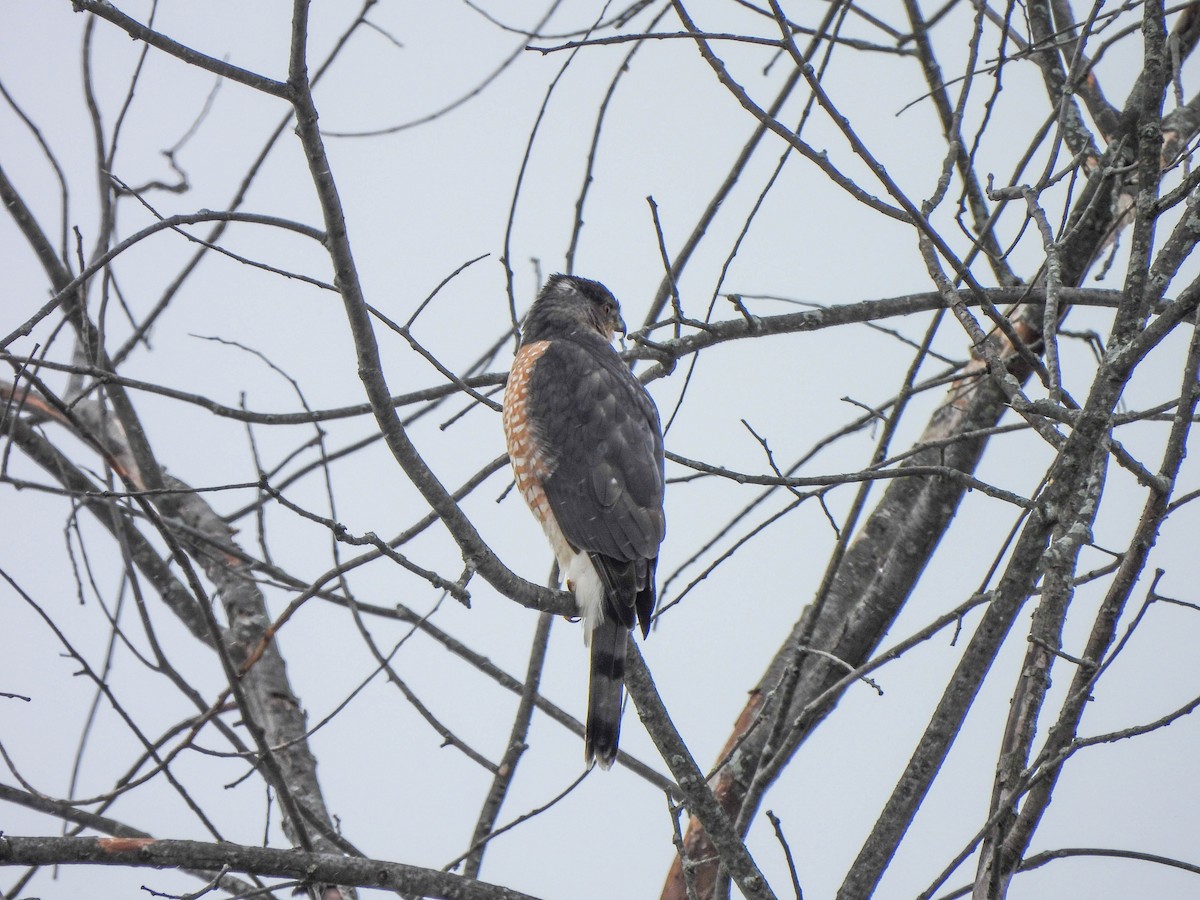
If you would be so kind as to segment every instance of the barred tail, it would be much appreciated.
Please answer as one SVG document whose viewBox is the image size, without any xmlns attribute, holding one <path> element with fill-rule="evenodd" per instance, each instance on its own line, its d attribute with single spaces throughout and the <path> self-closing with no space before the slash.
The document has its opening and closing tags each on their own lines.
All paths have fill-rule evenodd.
<svg viewBox="0 0 1200 900">
<path fill-rule="evenodd" d="M 608 617 L 596 625 L 590 639 L 591 661 L 588 710 L 585 737 L 585 760 L 589 766 L 596 760 L 602 769 L 609 769 L 616 757 L 617 753 L 624 688 L 623 684 L 627 642 L 629 635 L 628 627 Z"/>
</svg>

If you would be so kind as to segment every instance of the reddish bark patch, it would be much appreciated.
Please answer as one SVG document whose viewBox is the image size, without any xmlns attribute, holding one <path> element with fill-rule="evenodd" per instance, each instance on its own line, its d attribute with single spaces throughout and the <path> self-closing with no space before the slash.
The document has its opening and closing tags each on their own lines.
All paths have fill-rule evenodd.
<svg viewBox="0 0 1200 900">
<path fill-rule="evenodd" d="M 109 854 L 116 854 L 136 851 L 157 841 L 152 838 L 99 838 L 96 843 L 100 850 Z"/>
</svg>

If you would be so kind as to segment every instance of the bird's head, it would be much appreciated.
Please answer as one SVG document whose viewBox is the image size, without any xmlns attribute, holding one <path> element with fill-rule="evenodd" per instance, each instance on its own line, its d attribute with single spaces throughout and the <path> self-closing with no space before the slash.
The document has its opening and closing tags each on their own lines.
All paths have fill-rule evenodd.
<svg viewBox="0 0 1200 900">
<path fill-rule="evenodd" d="M 523 340 L 529 342 L 581 331 L 598 333 L 607 342 L 611 342 L 617 332 L 626 334 L 626 325 L 621 316 L 619 303 L 610 291 L 602 284 L 596 281 L 571 275 L 557 274 L 550 276 L 528 314 L 523 331 Z"/>
</svg>

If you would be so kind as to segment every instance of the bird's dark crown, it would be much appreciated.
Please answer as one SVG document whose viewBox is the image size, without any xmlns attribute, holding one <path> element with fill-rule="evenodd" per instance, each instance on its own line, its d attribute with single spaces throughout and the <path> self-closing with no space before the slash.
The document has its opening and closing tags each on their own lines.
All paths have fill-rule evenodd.
<svg viewBox="0 0 1200 900">
<path fill-rule="evenodd" d="M 572 275 L 555 274 L 550 276 L 530 310 L 524 325 L 522 339 L 525 343 L 578 333 L 597 333 L 607 342 L 611 342 L 616 332 L 625 333 L 625 324 L 621 316 L 619 304 L 611 292 L 600 282 Z"/>
</svg>

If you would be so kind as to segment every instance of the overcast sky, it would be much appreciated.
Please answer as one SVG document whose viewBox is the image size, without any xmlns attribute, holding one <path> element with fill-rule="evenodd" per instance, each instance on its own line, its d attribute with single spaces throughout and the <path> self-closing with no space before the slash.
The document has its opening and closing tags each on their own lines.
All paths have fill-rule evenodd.
<svg viewBox="0 0 1200 900">
<path fill-rule="evenodd" d="M 511 264 L 518 315 L 530 304 L 540 276 L 563 270 L 598 108 L 630 45 L 551 53 L 522 52 L 478 95 L 418 126 L 477 87 L 526 42 L 464 3 L 379 3 L 315 93 L 367 301 L 396 321 L 407 321 L 442 280 L 474 258 L 417 317 L 412 335 L 454 373 L 466 372 L 511 326 L 503 257 Z M 668 254 L 677 253 L 755 126 L 686 40 L 644 45 L 614 93 L 596 159 L 574 270 L 612 288 L 631 327 L 643 324 L 664 270 L 648 197 L 654 197 Z M 785 147 L 769 137 L 729 197 L 679 284 L 683 311 L 694 319 L 739 317 L 722 293 L 738 292 L 759 316 L 932 290 L 911 228 L 869 210 L 793 153 L 739 245 L 738 240 Z M 782 467 L 898 390 L 931 316 L 883 322 L 894 334 L 860 326 L 722 345 L 647 386 L 670 424 L 666 444 L 676 454 L 749 473 L 770 473 L 760 434 Z M 122 373 L 254 412 L 301 412 L 302 403 L 319 410 L 365 402 L 340 297 L 319 286 L 209 253 Z M 643 646 L 661 694 L 702 769 L 713 764 L 754 683 L 816 589 L 855 492 L 852 485 L 787 513 L 685 594 Z M 782 818 L 807 897 L 832 897 L 915 745 L 962 649 L 946 632 L 876 674 L 883 696 L 859 684 L 804 746 L 763 803 Z M 442 742 L 394 687 L 378 676 L 311 739 L 326 800 L 348 838 L 373 857 L 439 868 L 464 851 L 491 775 Z M 79 63 L 85 17 L 64 0 L 0 0 L 0 81 L 54 152 L 70 189 L 65 220 L 54 170 L 11 106 L 0 107 L 0 162 L 54 241 L 91 253 L 98 230 L 94 148 Z M 225 208 L 286 110 L 282 102 L 212 75 L 151 50 L 123 123 L 113 174 L 131 186 L 179 180 L 161 151 L 174 147 L 189 190 L 143 194 L 159 215 Z M 668 807 L 660 790 L 622 769 L 593 773 L 561 804 L 494 842 L 480 877 L 546 898 L 656 897 L 673 855 Z M 1196 723 L 1187 717 L 1163 732 L 1079 753 L 1032 847 L 1119 846 L 1197 861 Z M 0 564 L 97 670 L 109 654 L 108 606 L 117 603 L 139 653 L 147 648 L 112 540 L 68 499 L 4 484 Z M 0 700 L 0 740 L 20 772 L 38 791 L 64 798 L 95 690 L 28 602 L 0 585 L 0 688 L 33 701 Z M 912 897 L 925 887 L 985 821 L 997 746 L 1029 629 L 1021 618 L 877 896 Z M 823 80 L 831 97 L 897 182 L 918 202 L 934 194 L 946 149 L 913 58 L 842 51 Z M 133 397 L 161 463 L 195 488 L 248 483 L 308 443 L 314 427 L 247 427 L 185 402 L 142 391 Z M 1196 696 L 1196 610 L 1156 603 L 1097 694 L 1081 730 L 1089 735 L 1150 721 Z M 520 678 L 537 618 L 475 578 L 469 610 L 384 560 L 353 571 L 347 581 L 363 604 L 408 606 Z M 707 479 L 671 484 L 659 576 L 668 603 L 746 534 L 793 499 L 778 490 L 695 562 L 689 560 L 761 489 Z M 279 642 L 311 726 L 331 714 L 376 668 L 347 610 L 313 599 L 284 628 Z M 1020 510 L 972 492 L 884 646 L 906 637 L 978 591 Z M 286 78 L 291 4 L 162 1 L 154 28 L 202 52 L 274 78 Z M 330 467 L 335 509 L 318 472 L 287 488 L 288 499 L 359 534 L 397 535 L 428 510 L 379 442 Z M 396 668 L 437 716 L 490 759 L 501 756 L 517 698 L 419 635 L 396 655 Z M 411 427 L 413 439 L 447 488 L 455 489 L 504 450 L 498 413 L 453 397 Z M 1063 861 L 1018 878 L 1014 897 L 1193 896 L 1195 877 L 1126 861 Z M 185 752 L 173 767 L 229 841 L 262 843 L 266 800 L 262 783 L 235 760 Z M 124 254 L 104 308 L 98 283 L 89 300 L 113 348 L 131 333 L 121 302 L 143 317 L 195 250 L 180 236 L 162 233 Z M 552 558 L 534 521 L 507 487 L 505 468 L 463 502 L 483 536 L 510 569 L 544 582 Z M 500 823 L 548 801 L 581 773 L 581 741 L 539 713 Z M 1012 65 L 978 157 L 1004 183 L 1049 109 L 1036 71 Z M 322 225 L 300 144 L 288 130 L 270 153 L 242 209 Z M 159 736 L 195 711 L 171 684 L 117 645 L 108 681 L 146 735 Z M 171 872 L 67 869 L 39 874 L 21 897 L 144 896 L 138 886 L 179 893 L 199 883 Z M 332 547 L 328 529 L 274 506 L 264 520 L 273 562 L 307 581 L 360 550 Z M 220 244 L 244 259 L 330 282 L 328 257 L 316 242 L 278 229 L 234 224 Z M 141 745 L 103 701 L 79 768 L 76 797 L 105 793 L 138 756 Z M 12 221 L 0 218 L 4 334 L 46 302 L 48 282 Z M 122 797 L 106 814 L 160 837 L 211 838 L 162 778 Z M 91 76 L 107 134 L 118 118 L 141 47 L 109 23 L 96 23 Z M 1026 497 L 1034 492 L 1051 453 L 1038 438 L 1020 432 L 992 440 L 977 477 Z M 1147 570 L 1166 569 L 1162 593 L 1195 602 L 1197 513 L 1187 506 L 1169 520 Z M 577 625 L 557 619 L 542 684 L 547 697 L 582 718 L 587 665 Z M 225 683 L 217 661 L 150 595 L 148 613 L 174 665 L 209 700 Z M 1145 496 L 1126 472 L 1112 466 L 1094 538 L 1102 549 L 1123 550 Z M 1177 396 L 1184 335 L 1166 342 L 1125 393 L 1126 409 L 1142 409 Z M 724 45 L 725 58 L 760 105 L 768 105 L 789 72 L 769 48 Z M 392 393 L 442 385 L 445 379 L 397 334 L 377 332 Z M 797 475 L 851 472 L 869 464 L 879 431 L 866 427 L 819 452 Z M 884 195 L 826 118 L 816 113 L 803 134 L 874 195 Z M 416 562 L 454 580 L 463 568 L 457 547 L 437 525 L 404 549 Z M 358 6 L 315 3 L 310 33 L 312 67 L 326 56 Z M 701 27 L 774 36 L 767 22 L 728 3 L 694 3 Z M 761 811 L 748 845 L 781 897 L 791 890 L 782 853 Z M 52 316 L 9 351 L 68 362 L 74 345 Z M 1141 55 L 1135 41 L 1108 50 L 1102 71 L 1110 100 L 1123 101 Z M 1074 340 L 1063 344 L 1064 383 L 1082 399 L 1094 372 L 1091 350 Z M 941 388 L 916 396 L 892 444 L 908 448 L 945 395 Z M 1080 588 L 1064 647 L 1079 650 L 1106 581 Z M 322 424 L 330 452 L 377 433 L 375 420 L 365 414 Z M 956 8 L 941 45 L 947 74 L 962 71 L 971 16 Z M 1124 446 L 1156 470 L 1166 424 L 1124 428 Z M 0 828 L 11 834 L 59 834 L 57 821 L 6 805 Z M 667 770 L 629 707 L 621 746 L 660 771 Z M 601 6 L 564 2 L 546 30 L 562 34 L 588 26 Z M 1009 259 L 1019 276 L 1032 280 L 1044 255 L 1031 227 Z M 970 342 L 948 317 L 933 346 L 952 361 L 967 358 Z M 537 21 L 525 4 L 484 4 L 500 22 L 524 30 Z M 117 213 L 122 237 L 152 222 L 153 214 L 126 197 Z M 8 477 L 46 483 L 49 478 L 13 449 L 5 455 Z M 229 488 L 209 498 L 222 515 L 244 508 L 255 491 Z M 1067 327 L 1105 333 L 1110 314 L 1075 310 Z M 240 545 L 259 557 L 258 524 L 250 514 L 235 521 Z M 936 220 L 957 249 L 968 245 L 952 219 L 956 188 Z M 410 629 L 378 618 L 368 624 L 387 650 Z M 98 472 L 102 463 L 49 425 L 46 432 Z M 978 128 L 991 81 L 973 94 L 967 131 Z M 880 31 L 852 17 L 845 33 L 883 43 Z M 1120 287 L 1127 248 L 1119 246 L 1106 287 Z M 1047 705 L 1054 710 L 1072 673 L 1063 664 Z M 1112 556 L 1087 548 L 1079 571 L 1104 566 Z M 264 584 L 273 614 L 295 594 Z M 317 458 L 311 446 L 283 467 L 286 474 Z M 511 340 L 484 370 L 507 370 Z M 1194 466 L 1185 466 L 1179 495 L 1198 486 Z M 657 3 L 625 28 L 647 29 Z M 270 843 L 287 846 L 271 809 Z M 148 3 L 120 4 L 146 22 Z M 798 119 L 802 97 L 780 118 Z M 970 880 L 969 864 L 948 885 Z"/>
</svg>

